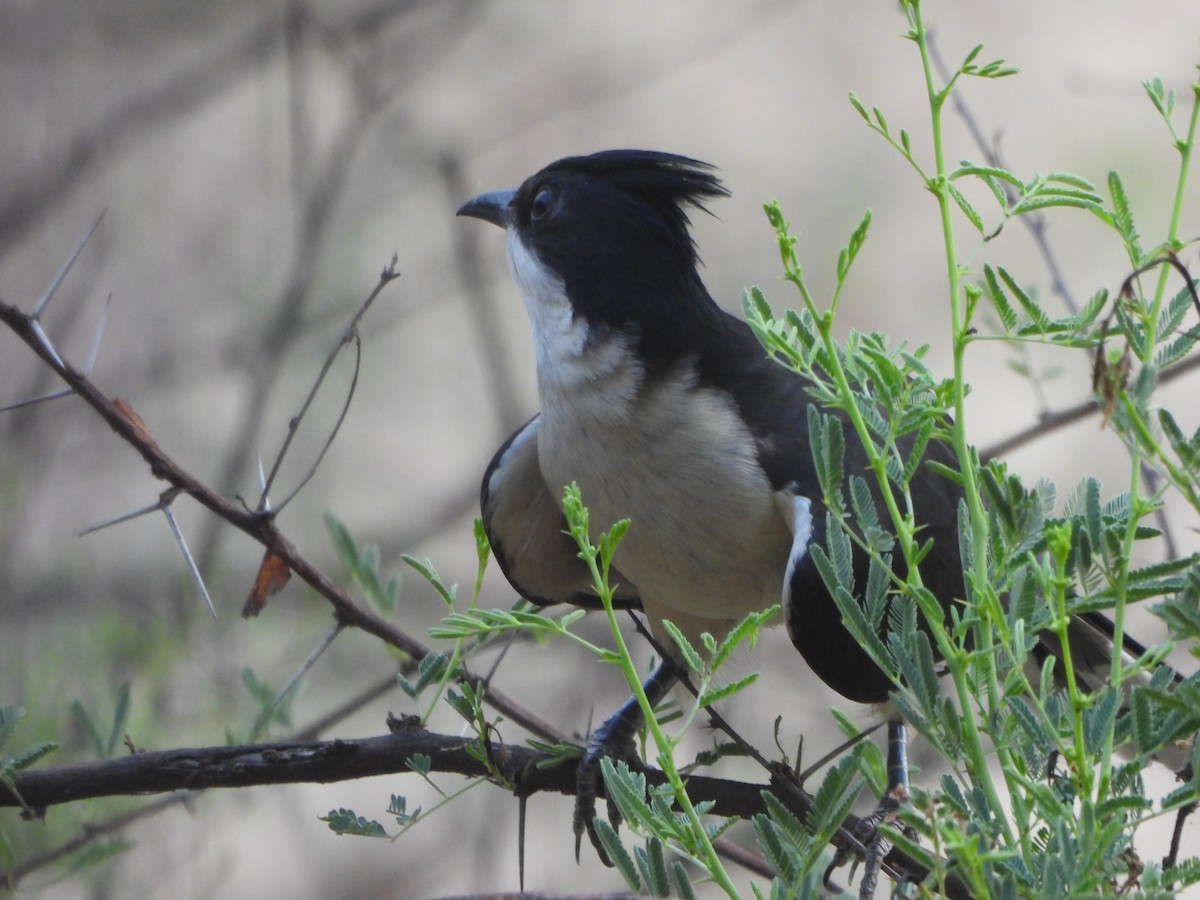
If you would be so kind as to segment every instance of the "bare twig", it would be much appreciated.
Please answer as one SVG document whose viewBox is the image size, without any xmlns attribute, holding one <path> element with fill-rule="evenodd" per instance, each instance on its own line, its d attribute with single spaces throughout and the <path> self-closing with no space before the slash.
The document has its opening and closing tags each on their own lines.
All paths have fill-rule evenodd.
<svg viewBox="0 0 1200 900">
<path fill-rule="evenodd" d="M 29 857 L 4 873 L 13 887 L 29 875 L 68 856 L 94 841 L 118 832 L 141 820 L 158 814 L 182 803 L 190 803 L 197 795 L 189 791 L 176 793 L 153 801 L 135 810 L 123 813 L 98 822 L 85 824 L 79 835 L 45 852 Z M 397 686 L 396 675 L 390 674 L 311 723 L 295 732 L 291 737 L 291 741 L 312 741 L 332 727 Z"/>
<path fill-rule="evenodd" d="M 257 740 L 262 734 L 275 712 L 297 685 L 302 677 L 306 674 L 344 629 L 342 624 L 338 622 L 329 633 L 325 635 L 288 681 L 278 692 L 270 704 L 260 712 L 251 730 L 251 739 Z"/>
<path fill-rule="evenodd" d="M 44 852 L 27 857 L 0 875 L 0 880 L 9 890 L 14 889 L 28 876 L 67 857 L 99 839 L 118 833 L 139 821 L 151 817 L 176 806 L 189 803 L 195 796 L 191 791 L 181 791 L 155 800 L 136 809 L 95 823 L 87 822 L 83 824 L 77 836 Z"/>
<path fill-rule="evenodd" d="M 1048 415 L 1034 425 L 1000 440 L 980 451 L 980 458 L 985 460 L 1006 455 L 1021 447 L 1089 416 L 1101 412 L 1100 408 L 1094 399 L 1090 398 L 1078 404 Z M 1181 361 L 1160 373 L 1158 379 L 1159 384 L 1167 384 L 1200 368 L 1200 354 Z"/>
<path fill-rule="evenodd" d="M 262 488 L 258 509 L 265 512 L 270 509 L 267 497 L 297 431 L 338 356 L 347 345 L 353 343 L 356 348 L 356 357 L 353 377 L 341 413 L 309 471 L 276 508 L 275 513 L 287 505 L 312 478 L 340 429 L 350 405 L 358 378 L 361 360 L 361 341 L 358 331 L 358 326 L 362 318 L 384 288 L 400 275 L 396 270 L 397 257 L 394 255 L 389 266 L 382 271 L 379 281 L 355 314 L 326 359 L 299 412 L 290 420 L 287 435 Z"/>
</svg>

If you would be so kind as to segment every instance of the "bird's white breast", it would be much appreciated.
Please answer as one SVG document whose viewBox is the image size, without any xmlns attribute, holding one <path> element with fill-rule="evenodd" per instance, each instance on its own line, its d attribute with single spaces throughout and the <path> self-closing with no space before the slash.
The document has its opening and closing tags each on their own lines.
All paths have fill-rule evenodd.
<svg viewBox="0 0 1200 900">
<path fill-rule="evenodd" d="M 594 335 L 585 320 L 574 315 L 560 279 L 542 265 L 513 234 L 509 244 L 510 262 L 528 308 L 536 348 L 541 416 L 538 451 L 541 470 L 551 493 L 560 499 L 563 486 L 578 481 L 596 532 L 628 517 L 632 525 L 617 552 L 616 566 L 636 584 L 651 622 L 668 617 L 694 641 L 702 630 L 719 634 L 750 611 L 779 602 L 792 539 L 757 460 L 755 444 L 729 395 L 717 388 L 697 386 L 694 366 L 688 360 L 648 384 L 629 337 L 614 331 Z"/>
</svg>

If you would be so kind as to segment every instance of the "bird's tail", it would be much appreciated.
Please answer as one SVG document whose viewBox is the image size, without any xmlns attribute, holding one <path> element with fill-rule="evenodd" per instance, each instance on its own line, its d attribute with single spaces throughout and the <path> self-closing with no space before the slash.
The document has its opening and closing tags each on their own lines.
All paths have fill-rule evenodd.
<svg viewBox="0 0 1200 900">
<path fill-rule="evenodd" d="M 1108 683 L 1113 668 L 1115 627 L 1111 619 L 1096 610 L 1073 616 L 1068 625 L 1068 644 L 1076 681 L 1088 694 L 1099 690 Z M 1164 747 L 1152 758 L 1178 773 L 1186 772 L 1191 764 L 1196 734 L 1182 736 Z M 1061 660 L 1062 649 L 1058 638 L 1049 632 L 1043 632 L 1033 651 L 1031 663 L 1040 667 L 1049 656 Z M 1127 634 L 1122 634 L 1122 663 L 1127 669 L 1146 656 L 1148 648 Z M 1190 680 L 1162 662 L 1157 668 L 1170 671 L 1167 688 L 1174 689 Z M 1127 683 L 1126 693 L 1132 687 L 1149 685 L 1153 673 L 1144 669 Z M 1127 746 L 1117 750 L 1126 756 L 1133 749 Z"/>
</svg>

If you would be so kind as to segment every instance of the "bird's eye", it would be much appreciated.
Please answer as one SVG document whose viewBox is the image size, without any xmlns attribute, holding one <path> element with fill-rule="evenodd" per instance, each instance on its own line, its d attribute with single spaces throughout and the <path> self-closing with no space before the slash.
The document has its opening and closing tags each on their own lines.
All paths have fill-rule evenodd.
<svg viewBox="0 0 1200 900">
<path fill-rule="evenodd" d="M 554 196 L 550 189 L 543 188 L 539 190 L 535 196 L 530 209 L 530 216 L 533 221 L 537 221 L 543 218 L 550 210 Z"/>
</svg>

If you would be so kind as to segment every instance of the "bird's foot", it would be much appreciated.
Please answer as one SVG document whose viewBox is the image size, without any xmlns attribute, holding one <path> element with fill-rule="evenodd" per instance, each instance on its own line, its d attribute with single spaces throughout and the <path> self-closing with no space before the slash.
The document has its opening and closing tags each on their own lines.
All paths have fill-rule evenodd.
<svg viewBox="0 0 1200 900">
<path fill-rule="evenodd" d="M 639 769 L 643 766 L 637 754 L 634 739 L 638 718 L 629 716 L 626 706 L 622 708 L 593 732 L 578 766 L 576 778 L 576 798 L 573 821 L 576 861 L 579 861 L 583 834 L 587 834 L 601 861 L 607 866 L 612 865 L 594 824 L 597 816 L 596 802 L 601 781 L 601 762 L 604 757 L 625 762 L 632 768 Z M 615 830 L 621 824 L 621 816 L 617 806 L 606 796 L 606 808 L 608 820 Z"/>
<path fill-rule="evenodd" d="M 899 811 L 909 798 L 906 785 L 898 785 L 884 794 L 875 810 L 859 820 L 852 832 L 855 841 L 839 849 L 825 872 L 823 880 L 827 885 L 834 871 L 853 857 L 849 878 L 853 879 L 860 857 L 864 867 L 859 889 L 859 898 L 866 900 L 874 896 L 883 860 L 892 847 L 879 826 L 897 822 Z"/>
</svg>

